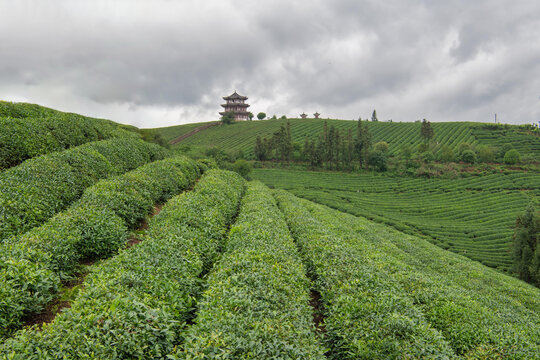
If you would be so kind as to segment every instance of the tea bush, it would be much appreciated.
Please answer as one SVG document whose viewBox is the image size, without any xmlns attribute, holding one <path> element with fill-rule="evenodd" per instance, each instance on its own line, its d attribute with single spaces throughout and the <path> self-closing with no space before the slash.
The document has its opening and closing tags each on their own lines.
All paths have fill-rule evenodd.
<svg viewBox="0 0 540 360">
<path fill-rule="evenodd" d="M 244 190 L 245 182 L 239 175 L 229 172 L 210 170 L 200 181 L 191 192 L 175 197 L 164 206 L 163 211 L 151 220 L 147 240 L 122 252 L 117 256 L 99 266 L 87 278 L 82 292 L 68 309 L 59 314 L 51 324 L 45 325 L 41 331 L 34 328 L 24 330 L 0 345 L 0 357 L 7 359 L 76 358 L 123 359 L 164 358 L 182 341 L 180 336 L 181 330 L 193 310 L 194 299 L 201 290 L 201 274 L 204 268 L 201 256 L 205 241 L 218 244 L 222 241 L 228 225 L 236 213 Z M 191 222 L 196 216 L 212 220 L 212 225 L 208 226 L 203 222 Z"/>
<path fill-rule="evenodd" d="M 11 295 L 5 297 L 6 303 L 0 306 L 0 320 L 6 324 L 0 332 L 0 336 L 18 326 L 22 317 L 35 312 L 50 302 L 60 285 L 61 280 L 72 276 L 77 270 L 79 262 L 85 259 L 94 259 L 108 257 L 115 253 L 125 244 L 127 230 L 137 224 L 132 219 L 143 219 L 151 210 L 154 204 L 165 200 L 192 186 L 200 174 L 196 162 L 184 157 L 177 157 L 154 162 L 110 180 L 103 180 L 86 190 L 82 198 L 69 209 L 55 216 L 46 223 L 7 243 L 0 245 L 0 287 L 9 291 Z M 14 277 L 14 272 L 26 273 L 27 279 Z M 142 197 L 149 206 L 141 206 L 140 198 Z M 121 217 L 126 213 L 132 214 L 130 218 Z M 149 176 L 160 176 L 151 182 Z M 43 274 L 42 279 L 35 274 Z M 125 195 L 128 188 L 130 196 Z"/>
<path fill-rule="evenodd" d="M 61 152 L 57 152 L 31 159 L 17 166 L 0 173 L 0 241 L 12 236 L 23 233 L 36 226 L 40 225 L 79 198 L 87 187 L 106 177 L 124 173 L 147 163 L 164 158 L 167 154 L 166 150 L 154 144 L 146 143 L 140 140 L 120 139 L 112 139 L 87 144 Z"/>
<path fill-rule="evenodd" d="M 312 320 L 312 309 L 308 306 L 310 281 L 306 278 L 305 270 L 285 222 L 268 188 L 260 183 L 250 183 L 242 203 L 237 221 L 231 228 L 223 256 L 210 274 L 206 291 L 198 307 L 199 311 L 195 323 L 186 336 L 185 352 L 175 355 L 181 358 L 198 359 L 214 358 L 243 359 L 260 358 L 323 359 L 324 350 L 318 343 Z"/>
</svg>

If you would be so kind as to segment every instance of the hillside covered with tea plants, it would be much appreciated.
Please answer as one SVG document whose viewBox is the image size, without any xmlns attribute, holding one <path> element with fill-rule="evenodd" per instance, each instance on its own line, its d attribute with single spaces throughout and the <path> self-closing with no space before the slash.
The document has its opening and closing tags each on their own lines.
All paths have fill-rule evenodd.
<svg viewBox="0 0 540 360">
<path fill-rule="evenodd" d="M 540 173 L 532 172 L 519 172 L 501 173 L 453 179 L 398 176 L 392 174 L 323 172 L 287 169 L 254 169 L 254 177 L 273 187 L 285 189 L 299 196 L 354 215 L 360 216 L 386 224 L 404 232 L 422 237 L 439 246 L 496 268 L 506 271 L 512 267 L 512 239 L 517 215 L 523 211 L 530 202 L 540 201 Z"/>
<path fill-rule="evenodd" d="M 141 139 L 141 132 L 110 122 L 70 115 L 27 104 L 7 104 L 10 115 L 2 118 L 21 144 L 31 144 L 35 134 L 43 134 L 44 144 L 51 142 L 58 145 L 25 155 L 0 171 L 0 360 L 58 359 L 500 359 L 540 359 L 540 289 L 502 272 L 509 267 L 506 256 L 498 256 L 509 243 L 496 237 L 499 232 L 510 235 L 510 221 L 529 199 L 538 196 L 538 174 L 519 172 L 453 180 L 412 178 L 364 173 L 342 173 L 257 169 L 249 181 L 236 172 L 218 168 L 216 159 L 196 159 Z M 81 130 L 78 142 L 61 143 L 61 132 L 67 139 Z M 503 271 L 489 268 L 474 258 Z"/>
<path fill-rule="evenodd" d="M 173 147 L 189 147 L 194 153 L 203 154 L 206 149 L 217 148 L 232 153 L 241 152 L 247 159 L 255 159 L 254 150 L 256 138 L 269 138 L 289 121 L 291 126 L 292 141 L 300 146 L 304 144 L 305 139 L 316 140 L 323 130 L 325 121 L 329 127 L 333 126 L 345 136 L 349 130 L 356 134 L 357 121 L 347 120 L 301 119 L 292 119 L 286 120 L 278 119 L 274 120 L 248 121 L 238 122 L 229 125 L 219 124 L 194 134 L 173 145 Z M 432 122 L 434 136 L 432 140 L 433 149 L 435 153 L 445 146 L 456 149 L 463 143 L 475 146 L 488 146 L 494 148 L 501 148 L 506 144 L 517 150 L 523 157 L 539 160 L 540 156 L 540 138 L 537 134 L 533 136 L 527 126 L 523 126 L 466 122 Z M 389 153 L 397 156 L 405 145 L 415 150 L 423 141 L 420 133 L 421 123 L 408 122 L 404 123 L 363 121 L 371 134 L 371 140 L 373 144 L 384 140 L 389 146 Z M 164 137 L 168 142 L 209 123 L 199 123 L 160 128 L 151 130 Z"/>
</svg>

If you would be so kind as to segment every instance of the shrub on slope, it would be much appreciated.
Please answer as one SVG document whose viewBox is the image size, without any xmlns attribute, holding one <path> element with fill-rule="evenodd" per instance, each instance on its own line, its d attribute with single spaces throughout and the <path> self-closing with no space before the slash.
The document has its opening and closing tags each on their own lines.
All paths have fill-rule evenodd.
<svg viewBox="0 0 540 360">
<path fill-rule="evenodd" d="M 237 221 L 231 228 L 225 252 L 210 274 L 207 289 L 200 304 L 196 324 L 189 330 L 184 353 L 177 356 L 192 359 L 218 358 L 239 359 L 262 358 L 323 359 L 324 350 L 318 343 L 313 326 L 311 309 L 308 304 L 310 283 L 286 224 L 268 188 L 259 183 L 250 183 L 243 199 Z"/>
<path fill-rule="evenodd" d="M 18 166 L 11 168 L 0 174 L 0 241 L 14 235 L 20 234 L 42 223 L 80 197 L 85 188 L 108 176 L 121 174 L 149 162 L 164 158 L 166 154 L 166 150 L 154 144 L 146 143 L 140 140 L 122 139 L 112 139 L 86 144 L 69 150 L 53 153 L 28 160 Z"/>
<path fill-rule="evenodd" d="M 22 317 L 39 311 L 55 296 L 62 279 L 72 276 L 81 260 L 107 257 L 117 252 L 124 244 L 126 239 L 127 229 L 135 225 L 134 219 L 141 220 L 149 213 L 156 202 L 162 202 L 192 185 L 200 173 L 197 164 L 193 161 L 184 157 L 177 157 L 154 162 L 112 179 L 103 180 L 86 190 L 82 198 L 68 210 L 58 214 L 41 227 L 35 228 L 11 242 L 0 245 L 0 291 L 3 295 L 0 301 L 0 335 L 4 335 L 20 324 Z M 132 216 L 128 219 L 121 217 L 127 212 Z M 93 196 L 97 191 L 101 191 L 100 197 Z M 129 188 L 129 196 L 125 195 Z"/>
<path fill-rule="evenodd" d="M 85 289 L 66 311 L 57 316 L 54 322 L 45 326 L 40 332 L 34 329 L 24 330 L 0 346 L 0 359 L 83 358 L 90 356 L 101 359 L 124 359 L 165 358 L 182 340 L 178 334 L 193 308 L 193 299 L 200 290 L 200 276 L 204 268 L 203 253 L 210 247 L 217 252 L 227 228 L 236 212 L 246 184 L 236 173 L 212 170 L 202 178 L 193 191 L 176 197 L 167 203 L 160 214 L 151 219 L 148 238 L 139 245 L 130 248 L 98 267 L 85 281 Z M 208 223 L 194 220 L 199 218 L 208 219 Z"/>
</svg>

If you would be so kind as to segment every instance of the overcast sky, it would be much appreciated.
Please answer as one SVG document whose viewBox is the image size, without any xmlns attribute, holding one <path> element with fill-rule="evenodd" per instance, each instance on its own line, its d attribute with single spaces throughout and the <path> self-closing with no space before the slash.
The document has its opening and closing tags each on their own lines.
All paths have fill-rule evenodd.
<svg viewBox="0 0 540 360">
<path fill-rule="evenodd" d="M 275 0 L 271 1 L 201 0 L 82 1 L 76 0 L 0 0 L 0 100 L 24 101 L 143 127 L 155 127 L 218 119 L 222 97 L 236 91 L 249 97 L 252 112 L 296 117 L 303 112 L 311 114 L 318 110 L 324 117 L 348 119 L 368 118 L 376 108 L 380 120 L 411 121 L 422 118 L 432 121 L 493 121 L 495 112 L 503 123 L 529 123 L 540 120 L 540 1 L 466 0 L 462 1 L 346 0 Z"/>
</svg>

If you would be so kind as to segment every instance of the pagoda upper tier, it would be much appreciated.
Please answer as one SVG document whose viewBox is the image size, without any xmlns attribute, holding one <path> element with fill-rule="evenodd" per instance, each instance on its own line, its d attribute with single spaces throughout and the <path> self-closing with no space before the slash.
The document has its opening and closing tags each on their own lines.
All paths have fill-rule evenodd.
<svg viewBox="0 0 540 360">
<path fill-rule="evenodd" d="M 248 97 L 240 95 L 235 91 L 234 93 L 228 96 L 223 97 L 224 100 L 226 100 L 226 104 L 220 104 L 225 109 L 219 113 L 222 117 L 225 113 L 229 112 L 233 113 L 235 121 L 243 121 L 249 119 L 249 113 L 247 109 L 250 105 L 244 102 L 248 99 Z"/>
</svg>

